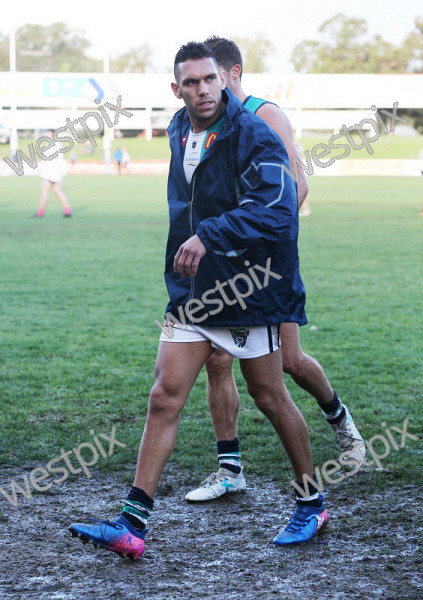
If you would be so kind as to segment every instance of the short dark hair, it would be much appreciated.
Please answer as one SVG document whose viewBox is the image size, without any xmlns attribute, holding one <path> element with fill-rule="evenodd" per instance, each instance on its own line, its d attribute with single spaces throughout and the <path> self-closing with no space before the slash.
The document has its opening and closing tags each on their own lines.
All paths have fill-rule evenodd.
<svg viewBox="0 0 423 600">
<path fill-rule="evenodd" d="M 188 60 L 196 60 L 204 58 L 212 58 L 217 65 L 217 61 L 212 50 L 204 43 L 191 41 L 180 47 L 175 57 L 174 62 L 174 74 L 177 79 L 177 65 Z"/>
<path fill-rule="evenodd" d="M 206 39 L 204 43 L 212 52 L 217 61 L 218 65 L 224 66 L 225 71 L 229 73 L 230 69 L 235 65 L 240 65 L 241 69 L 241 76 L 243 69 L 243 64 L 241 52 L 235 42 L 231 40 L 213 35 Z"/>
</svg>

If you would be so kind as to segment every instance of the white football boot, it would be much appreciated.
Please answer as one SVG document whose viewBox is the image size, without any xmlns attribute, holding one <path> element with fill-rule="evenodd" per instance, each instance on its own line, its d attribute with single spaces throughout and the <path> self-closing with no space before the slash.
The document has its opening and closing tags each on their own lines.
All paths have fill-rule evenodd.
<svg viewBox="0 0 423 600">
<path fill-rule="evenodd" d="M 190 492 L 185 496 L 185 500 L 192 502 L 197 502 L 213 500 L 227 493 L 232 493 L 241 491 L 247 489 L 242 467 L 240 472 L 238 475 L 226 469 L 221 467 L 217 473 L 212 473 L 204 480 L 198 488 Z"/>
<path fill-rule="evenodd" d="M 345 410 L 345 414 L 342 420 L 336 424 L 329 423 L 335 435 L 336 440 L 343 454 L 343 458 L 340 464 L 351 470 L 363 465 L 366 452 L 365 442 L 356 427 L 349 410 L 343 403 L 342 405 Z M 354 461 L 354 463 L 344 464 L 344 461 Z"/>
</svg>

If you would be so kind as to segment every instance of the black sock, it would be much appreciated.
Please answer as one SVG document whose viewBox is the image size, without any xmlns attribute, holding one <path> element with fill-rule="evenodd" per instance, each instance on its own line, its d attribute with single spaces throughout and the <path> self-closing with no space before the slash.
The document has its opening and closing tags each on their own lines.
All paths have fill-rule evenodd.
<svg viewBox="0 0 423 600">
<path fill-rule="evenodd" d="M 224 468 L 238 475 L 241 471 L 241 467 L 240 462 L 241 458 L 240 445 L 240 441 L 238 437 L 233 440 L 225 440 L 217 442 L 217 446 L 218 458 L 220 467 Z"/>
<path fill-rule="evenodd" d="M 139 488 L 132 486 L 126 500 L 125 505 L 122 511 L 122 515 L 137 529 L 145 529 L 147 523 L 154 505 L 154 501 L 151 497 L 147 495 L 145 491 Z"/>
<path fill-rule="evenodd" d="M 334 418 L 325 417 L 327 418 L 328 423 L 332 425 L 337 424 L 345 417 L 346 411 L 344 406 L 342 406 L 342 409 L 338 416 L 337 416 Z"/>
<path fill-rule="evenodd" d="M 319 497 L 312 500 L 303 500 L 305 499 L 299 500 L 297 498 L 296 502 L 298 505 L 309 506 L 319 508 L 322 506 L 322 499 Z"/>
<path fill-rule="evenodd" d="M 337 395 L 335 391 L 334 390 L 334 395 L 332 400 L 328 403 L 324 404 L 320 402 L 319 401 L 319 406 L 320 406 L 327 417 L 334 417 L 341 407 L 341 402 Z"/>
<path fill-rule="evenodd" d="M 308 498 L 300 495 L 300 496 L 296 494 L 296 500 L 297 504 L 315 507 L 319 507 L 322 505 L 322 501 L 320 497 L 318 488 L 309 481 L 306 488 L 306 484 L 296 481 L 297 485 L 306 493 L 308 488 L 308 494 L 309 494 Z M 315 475 L 314 479 L 317 483 Z"/>
</svg>

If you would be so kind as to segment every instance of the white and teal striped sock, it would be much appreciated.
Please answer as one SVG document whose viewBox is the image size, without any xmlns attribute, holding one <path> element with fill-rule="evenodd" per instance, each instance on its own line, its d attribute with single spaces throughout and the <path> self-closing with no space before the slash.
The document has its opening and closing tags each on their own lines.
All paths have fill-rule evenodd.
<svg viewBox="0 0 423 600">
<path fill-rule="evenodd" d="M 217 442 L 218 461 L 221 468 L 224 468 L 238 475 L 241 471 L 241 462 L 240 441 L 238 437 L 233 440 L 229 441 L 225 440 Z"/>
</svg>

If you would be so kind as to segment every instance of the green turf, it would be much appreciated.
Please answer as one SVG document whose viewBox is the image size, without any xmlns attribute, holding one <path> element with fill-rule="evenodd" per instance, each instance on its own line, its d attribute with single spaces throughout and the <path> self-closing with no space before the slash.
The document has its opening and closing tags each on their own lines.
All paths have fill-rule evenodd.
<svg viewBox="0 0 423 600">
<path fill-rule="evenodd" d="M 370 144 L 373 154 L 370 154 L 365 147 L 359 150 L 351 148 L 349 155 L 341 160 L 377 158 L 380 159 L 417 159 L 423 148 L 423 136 L 421 135 L 412 138 L 400 137 L 393 133 L 386 135 L 381 134 L 379 138 L 374 142 Z M 328 133 L 319 137 L 311 137 L 303 138 L 301 142 L 305 150 L 311 150 L 316 144 L 321 143 L 328 145 L 333 134 Z M 342 148 L 331 151 L 324 160 L 342 155 L 346 150 Z M 354 143 L 359 147 L 362 145 L 362 141 L 358 135 L 354 133 L 353 138 Z M 348 144 L 344 136 L 334 141 L 334 144 Z M 366 136 L 371 137 L 370 131 Z M 322 152 L 321 148 L 318 152 Z"/>
<path fill-rule="evenodd" d="M 149 141 L 145 139 L 136 137 L 115 139 L 112 142 L 112 159 L 115 151 L 119 146 L 122 150 L 126 146 L 132 160 L 163 159 L 170 159 L 170 153 L 168 137 L 164 136 L 156 137 Z M 78 160 L 87 161 L 103 161 L 103 155 L 102 138 L 96 138 L 98 146 L 94 148 L 89 144 L 75 143 L 73 147 Z M 35 144 L 36 139 L 19 139 L 19 148 L 29 157 L 28 144 Z M 9 144 L 0 144 L 0 157 L 10 156 Z M 65 153 L 66 160 L 70 161 L 70 153 Z"/>
<path fill-rule="evenodd" d="M 357 150 L 351 150 L 350 154 L 342 160 L 374 158 L 405 159 L 416 159 L 423 148 L 423 135 L 412 138 L 404 138 L 392 135 L 383 135 L 371 145 L 374 151 L 372 156 L 365 149 Z M 170 152 L 167 136 L 155 137 L 150 141 L 140 138 L 125 138 L 112 140 L 112 155 L 117 147 L 126 147 L 132 160 L 159 159 L 170 159 Z M 93 149 L 90 145 L 75 144 L 74 149 L 77 155 L 77 160 L 91 161 L 92 160 L 99 161 L 103 160 L 102 142 L 100 138 L 97 148 Z M 300 140 L 305 149 L 310 151 L 318 143 L 328 144 L 332 134 L 328 133 L 319 137 L 307 137 Z M 36 141 L 32 139 L 19 139 L 19 147 L 29 156 L 27 145 Z M 0 156 L 10 156 L 9 144 L 0 144 Z M 343 154 L 343 148 L 333 151 L 325 160 Z M 354 134 L 354 140 L 356 144 L 361 144 L 360 138 Z M 334 142 L 339 144 L 346 143 L 344 137 Z M 91 154 L 84 153 L 87 148 Z M 65 154 L 66 159 L 69 160 L 69 154 Z"/>
<path fill-rule="evenodd" d="M 97 462 L 100 469 L 119 470 L 134 464 L 151 388 L 159 330 L 152 322 L 162 317 L 167 299 L 162 275 L 167 228 L 166 177 L 67 176 L 64 185 L 74 212 L 73 219 L 63 219 L 57 200 L 52 197 L 44 219 L 30 219 L 38 204 L 39 177 L 1 177 L 0 222 L 0 356 L 1 424 L 0 455 L 2 464 L 30 468 L 92 439 L 90 431 L 108 433 L 115 424 L 117 438 L 128 446 L 116 449 L 112 457 Z M 308 295 L 307 307 L 310 324 L 301 329 L 302 347 L 320 361 L 334 387 L 351 408 L 365 438 L 382 433 L 381 421 L 399 428 L 407 417 L 411 433 L 418 434 L 422 428 L 422 254 L 422 180 L 414 178 L 310 178 L 312 216 L 301 220 L 300 251 L 302 272 Z M 273 431 L 248 398 L 237 367 L 236 374 L 241 396 L 239 428 L 247 470 L 289 482 L 291 471 Z M 202 373 L 183 412 L 178 442 L 170 464 L 204 473 L 215 466 L 215 444 L 205 398 L 205 377 Z M 421 480 L 422 444 L 408 439 L 405 446 L 382 461 L 389 470 L 369 476 L 375 486 Z M 309 423 L 316 466 L 338 455 L 332 435 L 313 399 L 289 381 L 289 389 Z"/>
</svg>

